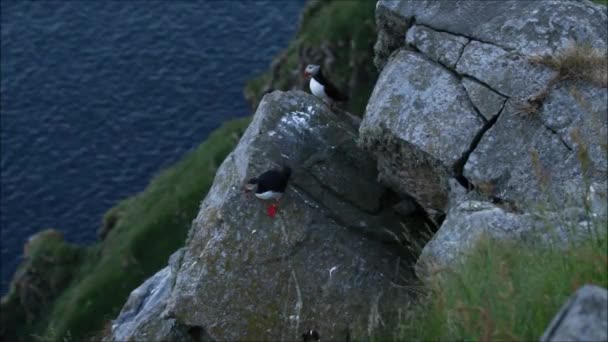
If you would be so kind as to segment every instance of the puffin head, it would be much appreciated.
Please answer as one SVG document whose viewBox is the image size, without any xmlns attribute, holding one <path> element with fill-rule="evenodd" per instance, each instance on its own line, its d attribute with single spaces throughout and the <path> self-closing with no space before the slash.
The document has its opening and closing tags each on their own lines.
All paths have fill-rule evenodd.
<svg viewBox="0 0 608 342">
<path fill-rule="evenodd" d="M 304 72 L 304 76 L 307 77 L 311 77 L 317 74 L 320 70 L 320 66 L 318 65 L 313 64 L 309 64 L 306 68 Z"/>
<path fill-rule="evenodd" d="M 256 178 L 251 178 L 244 186 L 244 187 L 245 192 L 250 192 L 256 190 L 258 182 L 258 179 Z"/>
</svg>

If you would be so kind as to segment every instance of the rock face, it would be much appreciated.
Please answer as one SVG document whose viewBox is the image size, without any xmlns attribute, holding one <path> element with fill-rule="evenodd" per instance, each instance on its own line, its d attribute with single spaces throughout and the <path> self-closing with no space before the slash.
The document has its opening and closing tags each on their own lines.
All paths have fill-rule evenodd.
<svg viewBox="0 0 608 342">
<path fill-rule="evenodd" d="M 440 230 L 425 247 L 420 257 L 420 261 L 417 265 L 416 273 L 423 278 L 429 276 L 425 273 L 439 267 L 451 266 L 470 249 L 474 247 L 475 243 L 484 235 L 495 239 L 514 238 L 521 238 L 524 233 L 530 229 L 532 220 L 529 216 L 511 213 L 490 203 L 478 201 L 466 201 L 460 203 L 450 210 Z"/>
<path fill-rule="evenodd" d="M 540 340 L 541 342 L 590 341 L 604 341 L 608 340 L 608 292 L 606 289 L 592 285 L 585 285 L 576 291 L 560 310 L 556 315 L 544 333 Z"/>
<path fill-rule="evenodd" d="M 553 53 L 564 48 L 570 40 L 581 42 L 589 42 L 594 48 L 605 50 L 607 46 L 608 29 L 605 24 L 606 16 L 605 8 L 587 1 L 557 1 L 515 0 L 507 1 L 497 0 L 480 2 L 463 0 L 438 2 L 433 0 L 379 0 L 378 11 L 388 10 L 391 14 L 413 22 L 414 17 L 416 25 L 423 25 L 434 29 L 502 47 L 507 50 L 513 50 L 524 55 Z M 397 32 L 404 37 L 406 32 Z"/>
<path fill-rule="evenodd" d="M 391 62 L 385 67 L 371 96 L 360 131 L 362 145 L 368 149 L 376 152 L 380 179 L 398 191 L 412 195 L 425 208 L 438 211 L 446 210 L 448 194 L 448 180 L 454 167 L 468 151 L 475 137 L 484 126 L 484 119 L 476 111 L 459 79 L 447 69 L 417 53 L 403 50 L 395 54 Z"/>
<path fill-rule="evenodd" d="M 176 278 L 179 264 L 183 255 L 183 248 L 172 255 L 167 266 L 148 279 L 131 293 L 125 305 L 117 318 L 112 323 L 112 335 L 103 340 L 112 341 L 162 341 L 166 340 L 173 341 L 196 341 L 196 329 L 189 329 L 185 326 L 178 324 L 174 319 L 166 317 L 166 305 Z"/>
<path fill-rule="evenodd" d="M 382 70 L 360 127 L 359 145 L 376 156 L 380 181 L 404 196 L 412 196 L 438 223 L 448 214 L 438 234 L 422 253 L 421 262 L 448 262 L 472 241 L 483 228 L 475 227 L 488 219 L 490 235 L 515 237 L 519 234 L 501 234 L 501 229 L 538 230 L 541 225 L 535 213 L 541 209 L 555 225 L 557 212 L 564 213 L 574 220 L 573 226 L 581 227 L 593 217 L 605 217 L 605 206 L 576 216 L 573 212 L 588 205 L 584 199 L 594 183 L 600 197 L 605 196 L 607 179 L 608 95 L 606 89 L 588 81 L 566 79 L 557 71 L 534 62 L 532 56 L 548 54 L 557 55 L 571 46 L 587 44 L 601 51 L 607 51 L 608 21 L 605 9 L 590 2 L 498 1 L 398 1 L 380 0 L 376 9 L 379 31 L 375 62 Z M 480 210 L 468 210 L 473 199 Z"/>
<path fill-rule="evenodd" d="M 323 339 L 345 339 L 347 335 L 361 338 L 391 324 L 399 307 L 408 302 L 408 294 L 398 285 L 412 277 L 411 258 L 397 240 L 405 232 L 404 227 L 417 228 L 393 208 L 404 204 L 386 200 L 388 191 L 377 182 L 375 166 L 368 162 L 370 156 L 355 145 L 357 129 L 350 119 L 337 116 L 315 97 L 298 91 L 272 93 L 265 96 L 238 146 L 223 163 L 192 227 L 166 309 L 167 316 L 184 326 L 199 327 L 216 340 L 291 340 L 299 338 L 304 331 L 315 329 Z M 263 203 L 242 191 L 243 182 L 266 170 L 285 164 L 293 168 L 292 179 L 275 218 L 267 217 Z M 141 292 L 166 292 L 166 269 L 142 286 Z M 149 316 L 159 328 L 171 325 L 154 314 Z M 116 333 L 134 328 L 122 328 L 117 320 Z M 155 314 L 159 309 L 146 310 Z"/>
<path fill-rule="evenodd" d="M 235 150 L 224 161 L 190 231 L 184 250 L 166 267 L 135 291 L 113 327 L 114 339 L 294 340 L 313 329 L 325 340 L 368 339 L 380 329 L 390 329 L 409 299 L 405 284 L 414 277 L 413 266 L 417 254 L 407 250 L 415 243 L 426 243 L 415 269 L 420 278 L 427 274 L 429 265 L 453 266 L 483 234 L 497 239 L 513 238 L 551 243 L 585 235 L 596 222 L 606 222 L 608 109 L 606 89 L 586 81 L 566 79 L 559 72 L 530 60 L 531 55 L 559 52 L 573 42 L 606 50 L 607 12 L 589 2 L 381 0 L 375 8 L 378 32 L 374 62 L 381 71 L 362 121 L 330 111 L 319 99 L 299 91 L 273 92 L 264 96 L 250 125 Z M 288 164 L 294 171 L 276 218 L 267 217 L 264 204 L 241 191 L 245 181 L 261 172 Z M 429 243 L 421 236 L 436 223 L 442 226 Z"/>
</svg>

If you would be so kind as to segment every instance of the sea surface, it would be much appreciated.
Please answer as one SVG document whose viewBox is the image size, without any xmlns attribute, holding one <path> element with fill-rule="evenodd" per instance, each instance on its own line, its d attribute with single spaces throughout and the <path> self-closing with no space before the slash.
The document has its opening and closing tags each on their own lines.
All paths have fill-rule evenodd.
<svg viewBox="0 0 608 342">
<path fill-rule="evenodd" d="M 70 242 L 85 244 L 94 242 L 104 213 L 120 200 L 142 191 L 157 171 L 171 165 L 204 140 L 210 132 L 226 120 L 251 114 L 242 94 L 245 81 L 266 70 L 275 54 L 285 47 L 294 35 L 304 0 L 211 1 L 1 1 L 1 69 L 0 144 L 1 166 L 0 202 L 1 294 L 5 292 L 22 254 L 23 246 L 30 235 L 47 228 L 59 229 Z"/>
</svg>

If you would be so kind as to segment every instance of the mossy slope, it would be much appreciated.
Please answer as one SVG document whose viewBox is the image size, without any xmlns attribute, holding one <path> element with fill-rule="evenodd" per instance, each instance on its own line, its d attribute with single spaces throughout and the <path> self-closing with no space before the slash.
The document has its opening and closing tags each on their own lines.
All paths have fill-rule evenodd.
<svg viewBox="0 0 608 342">
<path fill-rule="evenodd" d="M 80 341 L 89 338 L 98 339 L 104 326 L 117 315 L 132 290 L 165 265 L 171 253 L 183 245 L 192 220 L 195 216 L 201 201 L 212 184 L 216 170 L 224 159 L 232 150 L 249 123 L 251 118 L 244 118 L 227 123 L 211 134 L 207 140 L 175 165 L 156 176 L 142 193 L 125 200 L 109 211 L 105 218 L 106 225 L 111 227 L 104 241 L 84 249 L 75 249 L 63 243 L 40 243 L 40 252 L 31 253 L 30 263 L 40 262 L 36 255 L 57 255 L 63 259 L 73 254 L 72 268 L 55 272 L 56 276 L 67 272 L 71 277 L 69 282 L 62 281 L 61 290 L 54 301 L 46 303 L 44 313 L 38 315 L 36 320 L 23 320 L 25 314 L 15 296 L 9 296 L 2 306 L 2 340 L 20 341 L 40 339 Z"/>
<path fill-rule="evenodd" d="M 302 75 L 306 65 L 310 63 L 321 64 L 327 77 L 351 97 L 345 108 L 355 114 L 362 116 L 378 75 L 377 71 L 373 63 L 374 52 L 373 47 L 376 39 L 375 14 L 375 0 L 325 0 L 321 1 L 310 1 L 302 12 L 298 32 L 287 48 L 273 62 L 270 70 L 247 83 L 244 95 L 255 109 L 264 93 L 274 90 L 302 89 L 308 91 L 308 87 Z"/>
</svg>

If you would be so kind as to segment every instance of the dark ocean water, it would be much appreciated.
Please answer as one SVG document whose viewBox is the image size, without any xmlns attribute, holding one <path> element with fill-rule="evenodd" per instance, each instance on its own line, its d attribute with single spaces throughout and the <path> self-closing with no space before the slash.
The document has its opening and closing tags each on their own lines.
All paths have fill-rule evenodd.
<svg viewBox="0 0 608 342">
<path fill-rule="evenodd" d="M 304 0 L 276 1 L 249 1 L 81 1 L 1 2 L 1 108 L 0 112 L 1 184 L 1 289 L 4 294 L 21 255 L 23 245 L 29 236 L 44 228 L 55 228 L 63 232 L 68 241 L 84 244 L 93 242 L 104 212 L 120 200 L 141 191 L 159 170 L 170 165 L 202 141 L 225 120 L 251 114 L 241 94 L 245 81 L 267 68 L 273 56 L 286 46 L 293 35 Z"/>
</svg>

